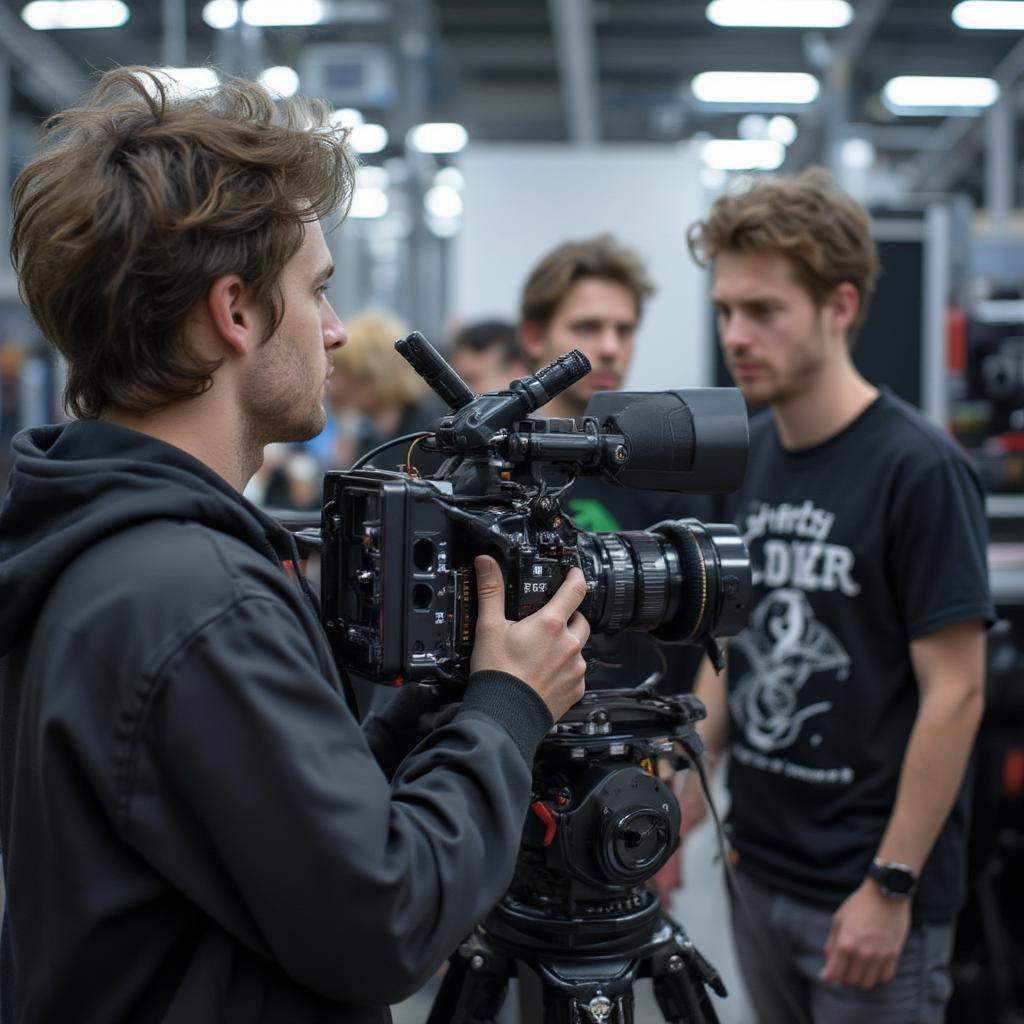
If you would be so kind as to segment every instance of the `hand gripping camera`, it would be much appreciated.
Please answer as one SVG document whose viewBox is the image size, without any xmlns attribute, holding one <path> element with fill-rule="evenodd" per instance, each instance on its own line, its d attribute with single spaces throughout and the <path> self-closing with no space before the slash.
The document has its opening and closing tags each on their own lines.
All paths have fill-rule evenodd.
<svg viewBox="0 0 1024 1024">
<path fill-rule="evenodd" d="M 432 479 L 421 479 L 408 461 L 406 471 L 360 469 L 326 474 L 322 524 L 324 617 L 338 662 L 358 675 L 384 683 L 465 680 L 473 643 L 475 614 L 474 555 L 491 554 L 502 567 L 506 583 L 506 616 L 517 621 L 546 603 L 573 565 L 582 569 L 589 591 L 580 609 L 595 631 L 646 630 L 659 641 L 705 645 L 717 660 L 715 637 L 733 635 L 742 625 L 750 587 L 750 566 L 736 527 L 685 520 L 663 522 L 642 531 L 595 534 L 579 530 L 559 505 L 559 495 L 580 474 L 602 474 L 616 485 L 709 494 L 731 491 L 742 481 L 746 460 L 748 418 L 737 389 L 691 389 L 654 393 L 606 392 L 593 395 L 582 420 L 527 417 L 591 370 L 588 360 L 575 350 L 504 390 L 476 396 L 422 335 L 415 333 L 395 343 L 397 349 L 452 409 L 419 444 L 422 449 L 448 456 Z"/>
</svg>

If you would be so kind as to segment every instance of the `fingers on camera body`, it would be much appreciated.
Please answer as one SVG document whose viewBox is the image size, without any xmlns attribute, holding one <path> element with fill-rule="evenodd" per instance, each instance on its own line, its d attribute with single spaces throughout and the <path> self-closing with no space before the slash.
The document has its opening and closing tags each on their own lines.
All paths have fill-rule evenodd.
<svg viewBox="0 0 1024 1024">
<path fill-rule="evenodd" d="M 586 665 L 582 652 L 590 633 L 589 623 L 577 609 L 587 593 L 585 578 L 579 568 L 573 568 L 554 595 L 540 610 L 514 624 L 505 618 L 503 578 L 499 564 L 486 555 L 475 558 L 478 587 L 478 643 L 482 632 L 503 627 L 511 634 L 505 646 L 508 654 L 521 654 L 520 668 L 511 670 L 540 694 L 556 721 L 583 696 Z"/>
</svg>

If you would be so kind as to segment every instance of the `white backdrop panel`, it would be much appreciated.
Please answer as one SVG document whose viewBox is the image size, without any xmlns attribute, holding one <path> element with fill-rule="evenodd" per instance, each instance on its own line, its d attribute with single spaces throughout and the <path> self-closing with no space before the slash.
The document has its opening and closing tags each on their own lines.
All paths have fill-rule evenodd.
<svg viewBox="0 0 1024 1024">
<path fill-rule="evenodd" d="M 684 239 L 687 226 L 701 215 L 703 198 L 694 153 L 683 146 L 604 146 L 587 148 L 547 145 L 474 145 L 463 153 L 459 163 L 465 177 L 463 228 L 453 242 L 451 313 L 462 321 L 495 315 L 516 320 L 519 293 L 529 271 L 542 255 L 565 240 L 586 238 L 608 230 L 641 253 L 658 290 L 648 303 L 639 334 L 628 386 L 649 389 L 710 384 L 713 372 L 708 347 L 708 301 L 705 275 L 691 262 Z"/>
</svg>

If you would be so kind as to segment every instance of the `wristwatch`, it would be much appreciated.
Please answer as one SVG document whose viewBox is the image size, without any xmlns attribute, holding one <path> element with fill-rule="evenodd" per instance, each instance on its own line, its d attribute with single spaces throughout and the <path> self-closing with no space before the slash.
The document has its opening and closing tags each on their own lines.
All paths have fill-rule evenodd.
<svg viewBox="0 0 1024 1024">
<path fill-rule="evenodd" d="M 868 876 L 877 882 L 883 895 L 893 900 L 903 900 L 912 896 L 917 887 L 918 879 L 911 868 L 905 864 L 890 862 L 885 862 L 874 859 L 868 870 Z"/>
</svg>

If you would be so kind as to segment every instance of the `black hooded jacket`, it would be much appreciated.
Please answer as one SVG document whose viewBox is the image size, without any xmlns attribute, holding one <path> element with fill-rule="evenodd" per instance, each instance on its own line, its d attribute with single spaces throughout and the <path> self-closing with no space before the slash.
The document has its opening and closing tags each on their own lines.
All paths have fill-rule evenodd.
<svg viewBox="0 0 1024 1024">
<path fill-rule="evenodd" d="M 349 707 L 307 587 L 282 567 L 297 558 L 292 538 L 192 456 L 152 438 L 99 421 L 30 430 L 15 437 L 15 466 L 0 517 L 0 822 L 7 896 L 0 953 L 0 1020 L 16 1022 L 231 1024 L 387 1021 L 387 1006 L 416 990 L 497 900 L 510 880 L 530 792 L 530 760 L 551 719 L 541 700 L 518 679 L 498 673 L 477 673 L 455 718 L 422 740 L 388 780 Z"/>
</svg>

